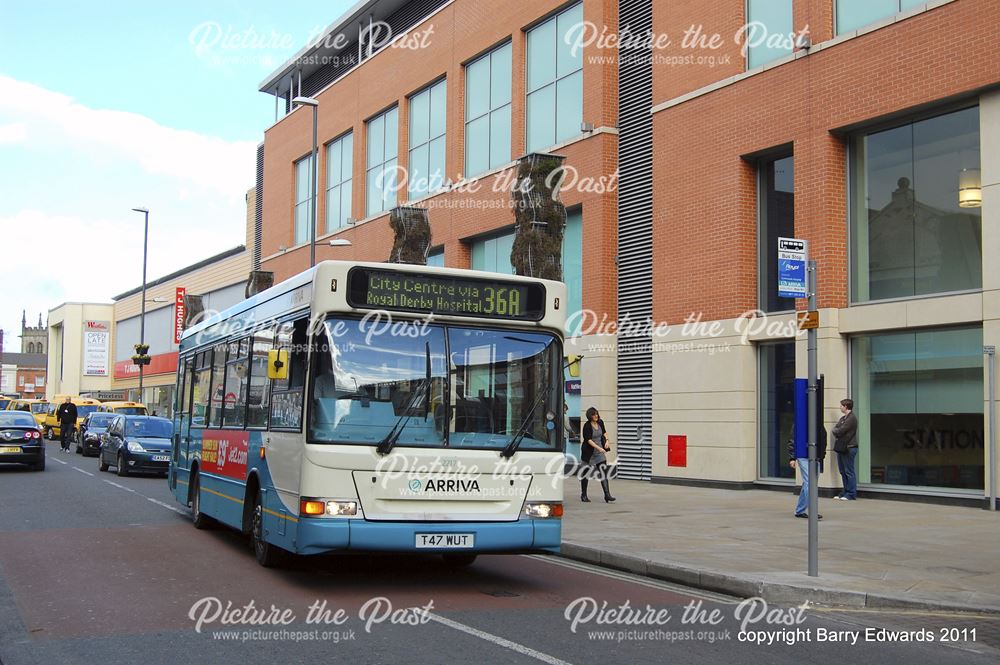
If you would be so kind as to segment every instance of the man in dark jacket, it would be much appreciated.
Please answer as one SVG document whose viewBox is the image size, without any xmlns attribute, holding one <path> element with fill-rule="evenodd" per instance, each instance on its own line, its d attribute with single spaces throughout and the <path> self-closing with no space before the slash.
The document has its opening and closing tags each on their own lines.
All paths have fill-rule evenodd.
<svg viewBox="0 0 1000 665">
<path fill-rule="evenodd" d="M 78 414 L 76 405 L 72 402 L 70 397 L 66 397 L 64 403 L 58 408 L 56 416 L 60 426 L 61 450 L 68 453 L 71 439 L 74 433 Z"/>
<path fill-rule="evenodd" d="M 832 433 L 834 437 L 834 450 L 837 454 L 838 462 L 838 468 L 842 478 L 843 491 L 834 498 L 842 500 L 857 500 L 857 480 L 855 462 L 858 452 L 857 430 L 858 426 L 857 418 L 853 413 L 853 400 L 845 399 L 840 402 L 842 416 L 833 428 Z"/>
<path fill-rule="evenodd" d="M 802 485 L 795 511 L 795 517 L 807 518 L 810 473 L 807 449 L 802 451 L 796 450 L 795 435 L 793 429 L 792 438 L 788 441 L 787 448 L 790 466 L 794 469 L 798 468 L 802 478 Z M 818 429 L 818 436 L 816 454 L 819 472 L 822 473 L 827 446 L 827 438 L 825 429 L 821 425 Z M 817 519 L 822 519 L 822 515 L 817 514 Z M 801 451 L 802 457 L 798 455 Z"/>
</svg>

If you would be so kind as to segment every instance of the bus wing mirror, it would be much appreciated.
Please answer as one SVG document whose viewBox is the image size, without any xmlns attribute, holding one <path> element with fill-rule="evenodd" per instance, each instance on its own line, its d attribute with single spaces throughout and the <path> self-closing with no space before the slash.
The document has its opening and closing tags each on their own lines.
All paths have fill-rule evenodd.
<svg viewBox="0 0 1000 665">
<path fill-rule="evenodd" d="M 284 349 L 278 350 L 270 350 L 268 353 L 268 378 L 272 380 L 283 380 L 288 378 L 288 352 Z"/>
<path fill-rule="evenodd" d="M 569 355 L 566 357 L 569 376 L 572 378 L 580 378 L 580 368 L 582 356 L 573 355 Z"/>
</svg>

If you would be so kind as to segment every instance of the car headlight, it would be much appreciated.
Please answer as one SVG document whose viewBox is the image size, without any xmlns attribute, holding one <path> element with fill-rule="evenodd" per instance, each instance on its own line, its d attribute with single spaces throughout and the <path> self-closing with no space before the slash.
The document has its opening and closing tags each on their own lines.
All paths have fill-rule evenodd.
<svg viewBox="0 0 1000 665">
<path fill-rule="evenodd" d="M 141 452 L 145 452 L 145 449 L 138 443 L 130 440 L 127 444 L 127 448 L 130 452 L 134 452 L 138 453 Z"/>
<path fill-rule="evenodd" d="M 97 434 L 89 432 L 88 432 L 84 435 L 85 441 L 90 442 L 95 442 L 99 440 L 99 438 Z"/>
<path fill-rule="evenodd" d="M 563 516 L 563 504 L 559 502 L 530 502 L 525 504 L 524 513 L 526 517 L 539 519 L 560 518 Z"/>
</svg>

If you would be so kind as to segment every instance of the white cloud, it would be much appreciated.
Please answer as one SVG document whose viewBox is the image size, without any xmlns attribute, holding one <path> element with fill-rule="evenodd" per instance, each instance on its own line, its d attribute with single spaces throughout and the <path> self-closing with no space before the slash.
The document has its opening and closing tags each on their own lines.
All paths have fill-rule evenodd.
<svg viewBox="0 0 1000 665">
<path fill-rule="evenodd" d="M 25 82 L 0 75 L 0 114 L 16 119 L 13 125 L 24 132 L 37 127 L 40 131 L 31 133 L 35 136 L 68 142 L 72 147 L 89 151 L 97 149 L 105 156 L 133 162 L 150 174 L 174 178 L 216 191 L 228 197 L 241 197 L 253 182 L 256 144 L 249 141 L 233 142 L 184 130 L 165 127 L 137 113 L 89 108 L 75 101 L 71 97 Z"/>
<path fill-rule="evenodd" d="M 65 301 L 110 302 L 111 297 L 141 284 L 143 227 L 142 216 L 129 209 L 140 204 L 150 208 L 148 279 L 154 279 L 245 242 L 245 191 L 254 184 L 255 143 L 235 142 L 163 126 L 140 114 L 88 108 L 68 96 L 0 75 L 0 149 L 17 149 L 18 168 L 4 172 L 0 200 L 0 327 L 6 331 L 5 348 L 17 346 L 22 309 L 27 309 L 30 322 Z M 47 174 L 44 187 L 39 186 L 41 174 Z"/>
<path fill-rule="evenodd" d="M 0 144 L 17 144 L 26 142 L 28 137 L 27 126 L 22 122 L 0 125 Z"/>
</svg>

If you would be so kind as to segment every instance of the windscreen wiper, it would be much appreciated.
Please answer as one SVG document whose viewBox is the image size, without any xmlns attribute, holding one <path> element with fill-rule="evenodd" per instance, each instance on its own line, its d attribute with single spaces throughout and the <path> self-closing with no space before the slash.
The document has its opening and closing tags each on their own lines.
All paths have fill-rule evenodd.
<svg viewBox="0 0 1000 665">
<path fill-rule="evenodd" d="M 535 412 L 543 402 L 549 391 L 546 384 L 545 390 L 541 392 L 536 400 L 528 412 L 527 416 L 508 444 L 504 448 L 501 452 L 501 457 L 510 458 L 516 453 L 520 444 L 528 432 L 529 426 L 534 416 Z"/>
<path fill-rule="evenodd" d="M 378 444 L 376 451 L 381 455 L 387 455 L 396 444 L 403 430 L 411 417 L 410 412 L 417 404 L 419 399 L 428 392 L 431 381 L 431 371 L 429 342 L 426 346 L 427 367 L 425 377 L 421 381 L 416 390 L 412 393 L 401 414 L 386 437 Z"/>
</svg>

